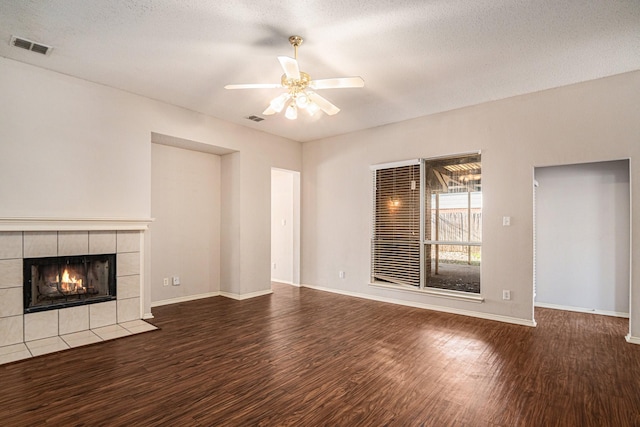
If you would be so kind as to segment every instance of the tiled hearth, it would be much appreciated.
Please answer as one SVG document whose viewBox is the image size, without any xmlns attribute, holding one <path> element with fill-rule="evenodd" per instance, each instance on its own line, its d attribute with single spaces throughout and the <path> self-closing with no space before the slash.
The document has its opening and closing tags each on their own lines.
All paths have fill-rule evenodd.
<svg viewBox="0 0 640 427">
<path fill-rule="evenodd" d="M 155 329 L 155 327 L 141 320 L 141 273 L 142 269 L 141 238 L 144 228 L 119 230 L 112 226 L 102 231 L 94 223 L 89 230 L 69 230 L 67 224 L 59 231 L 51 230 L 41 231 L 42 225 L 25 227 L 25 230 L 38 227 L 38 231 L 6 231 L 6 225 L 0 229 L 0 364 Z M 116 300 L 85 305 L 24 314 L 23 303 L 23 258 L 49 257 L 73 255 L 101 254 L 116 253 L 116 277 L 117 285 Z M 55 228 L 55 222 L 47 227 Z M 82 227 L 77 224 L 70 228 Z"/>
</svg>

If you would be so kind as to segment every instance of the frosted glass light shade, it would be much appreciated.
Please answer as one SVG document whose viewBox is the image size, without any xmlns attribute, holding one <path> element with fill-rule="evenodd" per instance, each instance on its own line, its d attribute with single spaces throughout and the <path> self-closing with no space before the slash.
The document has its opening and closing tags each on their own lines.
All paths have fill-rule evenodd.
<svg viewBox="0 0 640 427">
<path fill-rule="evenodd" d="M 285 117 L 290 120 L 295 120 L 297 117 L 297 110 L 296 106 L 292 103 L 287 107 L 285 114 Z"/>
<path fill-rule="evenodd" d="M 279 96 L 273 99 L 270 103 L 271 108 L 276 112 L 281 112 L 290 96 L 288 93 L 284 93 Z"/>
</svg>

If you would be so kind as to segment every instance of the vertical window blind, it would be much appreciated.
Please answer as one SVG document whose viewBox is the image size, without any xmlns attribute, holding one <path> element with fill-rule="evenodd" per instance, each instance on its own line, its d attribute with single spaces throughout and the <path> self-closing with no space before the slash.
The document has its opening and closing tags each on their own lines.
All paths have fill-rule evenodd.
<svg viewBox="0 0 640 427">
<path fill-rule="evenodd" d="M 420 286 L 420 165 L 417 163 L 398 167 L 382 168 L 374 171 L 374 193 L 372 251 L 372 281 L 382 281 L 404 285 Z"/>
</svg>

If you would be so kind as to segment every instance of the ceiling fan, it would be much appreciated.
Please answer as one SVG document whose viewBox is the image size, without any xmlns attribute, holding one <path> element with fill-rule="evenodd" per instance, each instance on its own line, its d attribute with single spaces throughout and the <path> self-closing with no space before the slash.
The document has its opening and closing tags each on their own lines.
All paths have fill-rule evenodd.
<svg viewBox="0 0 640 427">
<path fill-rule="evenodd" d="M 280 83 L 268 84 L 227 84 L 224 89 L 256 89 L 285 88 L 286 92 L 273 99 L 263 113 L 265 115 L 271 115 L 282 112 L 286 105 L 285 117 L 292 120 L 297 118 L 299 109 L 304 110 L 310 115 L 314 115 L 317 111 L 322 110 L 328 115 L 334 115 L 341 110 L 325 98 L 317 94 L 315 90 L 342 88 L 359 88 L 365 86 L 362 77 L 347 77 L 312 80 L 309 74 L 300 71 L 297 60 L 297 51 L 303 40 L 301 36 L 289 36 L 289 41 L 294 49 L 294 58 L 279 55 L 278 59 L 284 71 Z"/>
</svg>

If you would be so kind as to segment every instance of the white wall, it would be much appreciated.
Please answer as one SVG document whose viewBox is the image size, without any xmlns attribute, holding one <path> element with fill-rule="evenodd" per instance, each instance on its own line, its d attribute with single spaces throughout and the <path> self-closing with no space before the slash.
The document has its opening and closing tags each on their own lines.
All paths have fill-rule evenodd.
<svg viewBox="0 0 640 427">
<path fill-rule="evenodd" d="M 151 213 L 151 133 L 169 135 L 215 147 L 221 147 L 238 152 L 238 162 L 232 165 L 237 184 L 226 195 L 236 199 L 237 218 L 233 219 L 238 237 L 221 243 L 226 250 L 237 255 L 224 259 L 231 264 L 221 265 L 225 278 L 234 281 L 223 285 L 237 295 L 270 291 L 270 174 L 273 167 L 300 171 L 301 165 L 301 144 L 296 142 L 226 122 L 181 108 L 3 58 L 0 58 L 0 196 L 0 217 L 85 217 L 149 218 Z M 150 301 L 145 291 L 145 313 L 149 312 Z M 148 270 L 145 279 L 147 291 L 150 285 Z M 145 265 L 152 269 L 155 262 L 152 258 Z"/>
<path fill-rule="evenodd" d="M 221 238 L 221 266 L 222 264 L 220 290 L 231 295 L 237 295 L 241 294 L 240 285 L 241 276 L 240 269 L 241 263 L 240 244 L 241 213 L 240 196 L 240 183 L 241 153 L 237 152 L 222 156 L 222 185 Z"/>
<path fill-rule="evenodd" d="M 499 316 L 516 321 L 531 322 L 533 318 L 533 169 L 537 166 L 590 162 L 631 158 L 631 186 L 633 190 L 632 223 L 640 223 L 640 96 L 640 71 L 608 78 L 498 101 L 303 144 L 303 214 L 302 283 L 375 298 L 383 298 L 438 307 L 443 310 L 472 312 L 481 315 Z M 369 286 L 370 268 L 370 229 L 372 186 L 369 165 L 407 159 L 455 154 L 482 149 L 483 191 L 482 303 L 455 300 Z M 640 337 L 640 226 L 632 230 L 633 284 L 631 323 L 633 337 Z M 502 301 L 502 289 L 511 290 L 511 301 Z M 502 227 L 502 216 L 511 216 L 511 227 Z M 346 271 L 346 279 L 338 278 L 338 270 Z"/>
<path fill-rule="evenodd" d="M 220 267 L 221 163 L 220 156 L 212 154 L 152 143 L 151 158 L 151 213 L 155 220 L 150 228 L 152 269 L 151 270 L 151 303 L 179 298 L 220 292 Z M 173 286 L 170 279 L 174 276 L 178 276 L 181 282 L 180 286 Z M 169 286 L 164 286 L 163 278 L 169 278 Z"/>
<path fill-rule="evenodd" d="M 287 283 L 293 283 L 293 260 L 294 250 L 293 243 L 294 235 L 293 231 L 294 219 L 294 178 L 292 173 L 273 169 L 271 176 L 271 260 L 272 264 L 271 276 L 272 280 Z"/>
<path fill-rule="evenodd" d="M 536 192 L 536 278 L 537 290 L 536 303 L 590 310 L 612 314 L 627 314 L 629 309 L 629 172 L 628 161 L 618 161 L 536 168 L 535 175 L 538 185 Z"/>
<path fill-rule="evenodd" d="M 148 110 L 147 100 L 124 93 L 9 60 L 0 58 L 0 154 L 0 217 L 19 217 L 38 216 L 83 218 L 126 217 L 149 218 L 150 151 L 149 130 L 138 122 L 141 112 Z"/>
</svg>

